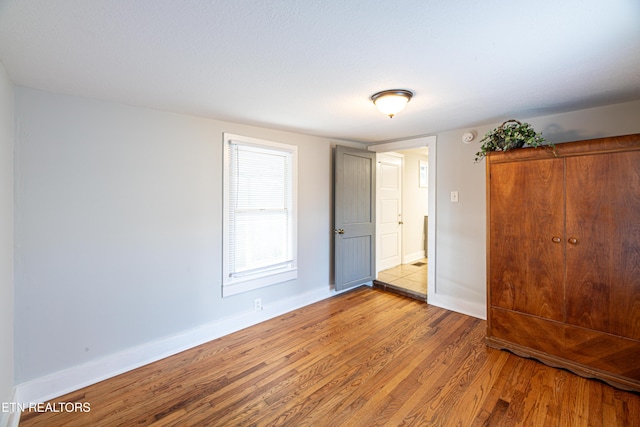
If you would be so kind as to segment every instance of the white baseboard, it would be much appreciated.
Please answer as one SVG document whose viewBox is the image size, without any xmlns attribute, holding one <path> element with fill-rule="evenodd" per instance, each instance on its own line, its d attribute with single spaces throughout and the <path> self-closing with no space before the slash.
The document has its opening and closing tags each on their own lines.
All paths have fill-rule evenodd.
<svg viewBox="0 0 640 427">
<path fill-rule="evenodd" d="M 332 287 L 315 290 L 264 306 L 264 310 L 259 312 L 249 311 L 215 321 L 167 338 L 148 343 L 81 365 L 54 373 L 17 385 L 14 395 L 16 402 L 30 402 L 39 403 L 44 402 L 106 379 L 151 363 L 245 328 L 341 293 Z"/>
<path fill-rule="evenodd" d="M 409 264 L 425 258 L 425 252 L 424 250 L 413 253 L 409 254 L 408 254 L 403 257 L 403 264 Z"/>
<path fill-rule="evenodd" d="M 474 302 L 466 301 L 456 298 L 429 293 L 427 298 L 428 300 L 428 304 L 467 315 L 481 319 L 486 321 L 486 304 L 481 304 Z"/>
</svg>

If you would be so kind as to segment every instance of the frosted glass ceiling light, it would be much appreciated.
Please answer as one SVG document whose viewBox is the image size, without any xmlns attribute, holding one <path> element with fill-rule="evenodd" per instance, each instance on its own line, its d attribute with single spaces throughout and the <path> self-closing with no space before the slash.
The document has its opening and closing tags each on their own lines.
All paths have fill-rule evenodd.
<svg viewBox="0 0 640 427">
<path fill-rule="evenodd" d="M 392 90 L 387 90 L 379 92 L 371 96 L 371 100 L 382 113 L 389 116 L 391 119 L 396 114 L 404 109 L 406 105 L 411 99 L 413 95 L 411 91 L 400 89 L 394 89 Z"/>
</svg>

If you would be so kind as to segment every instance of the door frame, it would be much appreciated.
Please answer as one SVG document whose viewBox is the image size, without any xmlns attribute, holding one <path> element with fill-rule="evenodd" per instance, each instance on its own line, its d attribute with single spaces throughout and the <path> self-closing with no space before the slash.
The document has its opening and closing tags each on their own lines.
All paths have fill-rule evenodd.
<svg viewBox="0 0 640 427">
<path fill-rule="evenodd" d="M 437 291 L 436 274 L 436 259 L 437 255 L 436 248 L 436 199 L 437 201 L 436 192 L 437 188 L 436 181 L 436 145 L 437 137 L 434 135 L 398 140 L 366 146 L 368 151 L 379 153 L 419 148 L 429 147 L 429 153 L 428 159 L 429 171 L 428 204 L 428 214 L 429 218 L 428 223 L 427 247 L 428 255 L 428 274 L 427 295 L 436 295 Z"/>
</svg>

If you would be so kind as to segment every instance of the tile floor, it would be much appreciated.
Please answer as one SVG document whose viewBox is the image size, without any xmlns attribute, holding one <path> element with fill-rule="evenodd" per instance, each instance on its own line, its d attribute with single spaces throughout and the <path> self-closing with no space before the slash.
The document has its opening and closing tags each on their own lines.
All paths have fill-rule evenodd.
<svg viewBox="0 0 640 427">
<path fill-rule="evenodd" d="M 427 295 L 427 271 L 428 263 L 426 258 L 424 258 L 409 264 L 403 264 L 387 270 L 379 271 L 377 280 L 424 295 Z M 414 265 L 422 263 L 424 265 Z"/>
</svg>

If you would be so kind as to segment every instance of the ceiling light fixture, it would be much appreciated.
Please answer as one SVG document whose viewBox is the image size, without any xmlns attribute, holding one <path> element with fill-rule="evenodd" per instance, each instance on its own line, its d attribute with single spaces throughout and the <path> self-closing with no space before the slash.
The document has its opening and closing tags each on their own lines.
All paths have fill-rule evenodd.
<svg viewBox="0 0 640 427">
<path fill-rule="evenodd" d="M 396 114 L 404 109 L 406 105 L 411 99 L 414 94 L 410 91 L 402 89 L 395 89 L 391 90 L 386 90 L 373 94 L 370 99 L 383 114 L 388 115 L 391 119 Z"/>
</svg>

